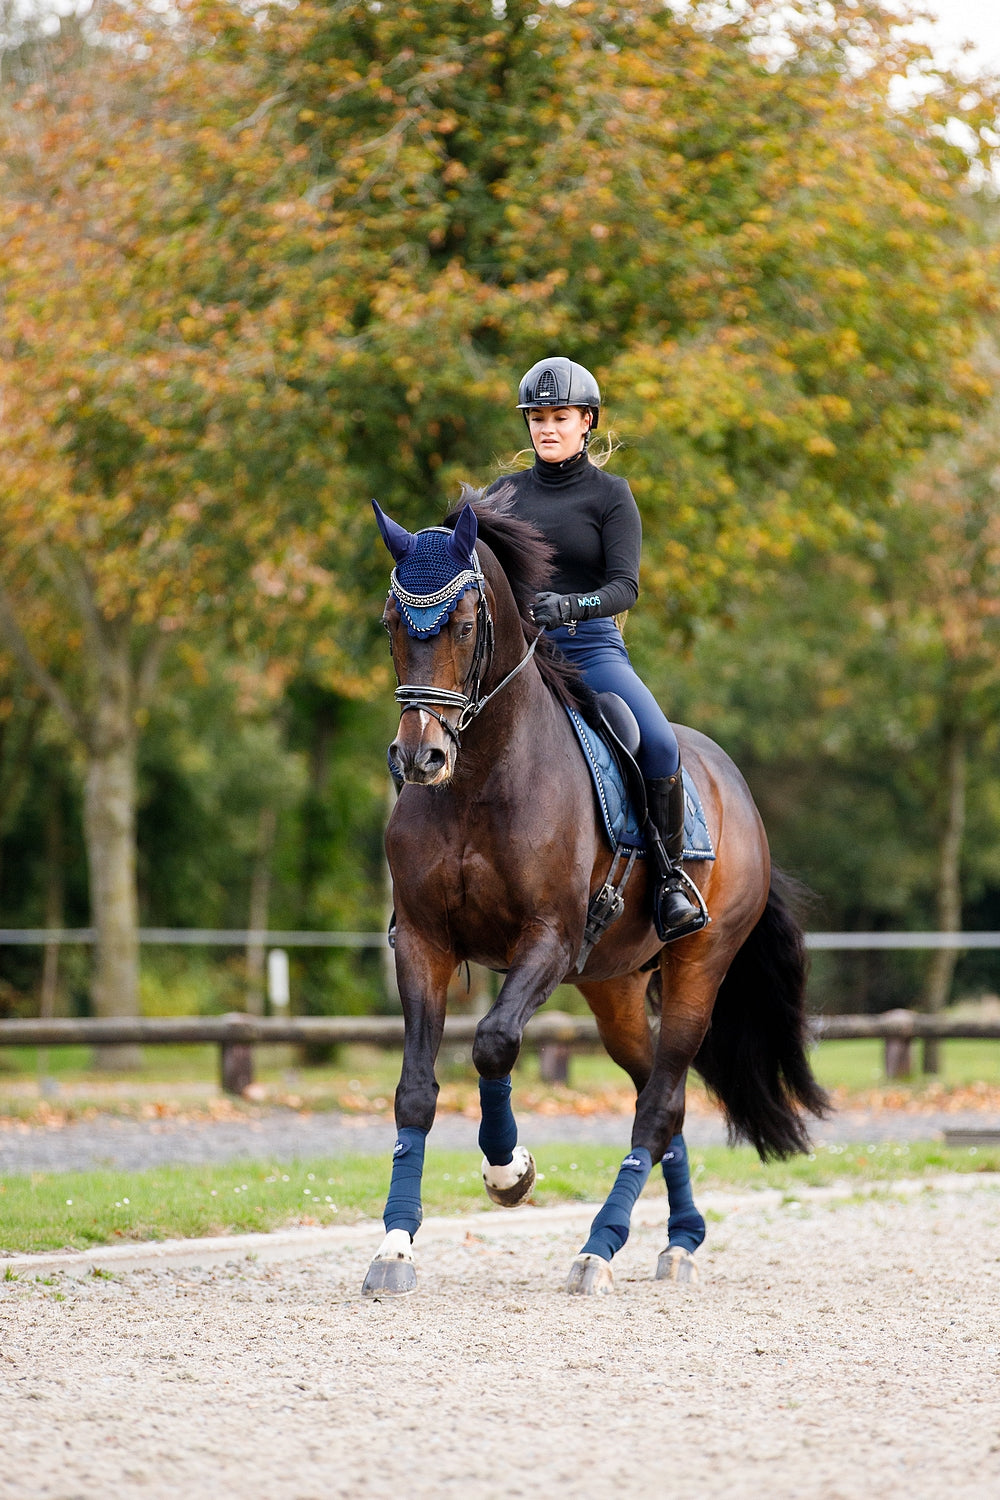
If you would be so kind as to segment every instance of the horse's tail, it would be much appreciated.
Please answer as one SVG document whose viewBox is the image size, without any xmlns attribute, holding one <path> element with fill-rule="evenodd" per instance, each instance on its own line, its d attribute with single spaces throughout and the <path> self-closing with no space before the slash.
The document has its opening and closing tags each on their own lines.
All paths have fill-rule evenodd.
<svg viewBox="0 0 1000 1500">
<path fill-rule="evenodd" d="M 829 1113 L 829 1099 L 814 1077 L 809 1063 L 805 995 L 807 957 L 802 932 L 789 905 L 794 883 L 774 869 L 765 910 L 734 959 L 718 993 L 709 1030 L 693 1064 L 723 1106 L 731 1140 L 746 1139 L 764 1161 L 810 1150 L 803 1111 L 819 1116 Z"/>
</svg>

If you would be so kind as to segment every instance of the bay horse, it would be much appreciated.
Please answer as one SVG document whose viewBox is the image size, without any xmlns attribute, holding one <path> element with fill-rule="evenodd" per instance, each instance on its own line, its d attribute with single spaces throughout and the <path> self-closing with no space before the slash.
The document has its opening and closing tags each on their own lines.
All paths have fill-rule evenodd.
<svg viewBox="0 0 1000 1500">
<path fill-rule="evenodd" d="M 513 516 L 502 490 L 488 499 L 464 486 L 461 502 L 443 524 L 411 534 L 374 507 L 380 531 L 396 563 L 383 616 L 399 686 L 400 723 L 389 754 L 404 782 L 384 839 L 395 901 L 395 965 L 405 1024 L 404 1054 L 394 1105 L 397 1130 L 383 1241 L 365 1276 L 364 1294 L 384 1296 L 416 1288 L 412 1241 L 420 1222 L 424 1144 L 436 1110 L 435 1061 L 442 1038 L 449 980 L 465 960 L 505 975 L 496 1000 L 477 1026 L 472 1057 L 480 1078 L 483 1181 L 492 1200 L 511 1207 L 528 1199 L 536 1175 L 531 1155 L 518 1144 L 509 1080 L 527 1022 L 561 982 L 576 984 L 594 1014 L 602 1044 L 633 1081 L 637 1096 L 630 1151 L 570 1273 L 565 1290 L 588 1296 L 613 1289 L 611 1259 L 628 1236 L 631 1211 L 655 1161 L 662 1161 L 669 1194 L 668 1247 L 658 1258 L 658 1278 L 694 1280 L 693 1252 L 704 1237 L 704 1221 L 693 1205 L 682 1133 L 687 1071 L 693 1064 L 724 1108 L 731 1139 L 747 1139 L 765 1160 L 809 1149 L 803 1111 L 824 1114 L 828 1105 L 807 1061 L 803 938 L 771 867 L 765 830 L 746 783 L 729 757 L 705 735 L 677 725 L 683 762 L 699 790 L 717 859 L 688 867 L 711 913 L 710 926 L 664 946 L 655 931 L 645 860 L 637 861 L 622 910 L 576 973 L 591 896 L 607 879 L 611 852 L 598 818 L 593 786 L 565 705 L 592 714 L 593 696 L 532 620 L 530 603 L 549 577 L 550 550 L 536 529 Z M 658 1035 L 646 1014 L 651 972 L 661 1001 Z"/>
</svg>

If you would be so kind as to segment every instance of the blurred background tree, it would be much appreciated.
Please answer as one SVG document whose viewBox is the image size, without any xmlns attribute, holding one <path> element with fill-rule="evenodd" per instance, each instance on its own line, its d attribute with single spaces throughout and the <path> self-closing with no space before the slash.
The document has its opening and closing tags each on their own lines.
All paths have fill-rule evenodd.
<svg viewBox="0 0 1000 1500">
<path fill-rule="evenodd" d="M 712 721 L 738 752 L 755 785 L 768 827 L 787 858 L 824 895 L 823 924 L 837 928 L 922 926 L 945 932 L 960 932 L 971 914 L 996 927 L 1000 843 L 995 766 L 1000 715 L 1000 596 L 998 411 L 995 401 L 958 436 L 940 440 L 902 476 L 877 534 L 831 556 L 802 554 L 766 598 L 743 607 L 731 621 L 705 629 L 679 667 L 661 669 L 658 683 L 694 722 Z M 864 1003 L 915 1003 L 937 1011 L 949 1001 L 959 952 L 942 948 L 929 960 L 869 961 L 867 975 L 854 954 L 837 964 L 826 958 L 832 994 L 842 993 L 846 972 L 853 968 Z M 965 964 L 968 981 L 985 979 L 981 955 Z M 994 355 L 984 350 L 977 363 L 986 375 L 995 367 Z M 936 1049 L 929 1047 L 928 1068 L 936 1070 Z"/>
<path fill-rule="evenodd" d="M 268 652 L 268 671 L 279 679 L 298 669 L 304 634 L 321 619 L 329 627 L 315 642 L 328 674 L 348 693 L 359 689 L 358 661 L 337 651 L 338 582 L 316 557 L 336 522 L 337 498 L 329 478 L 339 453 L 324 409 L 283 370 L 275 348 L 290 337 L 282 278 L 268 251 L 269 230 L 278 223 L 285 258 L 294 255 L 299 213 L 285 213 L 282 147 L 238 119 L 246 101 L 242 73 L 199 55 L 201 36 L 156 15 L 111 8 L 90 28 L 69 30 L 10 94 L 3 117 L 4 339 L 2 449 L 10 482 L 0 502 L 5 568 L 0 587 L 0 635 L 20 668 L 59 716 L 83 756 L 84 825 L 95 942 L 93 1005 L 99 1015 L 135 1014 L 138 1008 L 138 901 L 135 873 L 138 738 L 156 698 L 166 648 L 190 665 L 208 640 L 229 634 L 236 649 Z M 115 1050 L 104 1061 L 118 1066 L 131 1059 Z"/>
</svg>

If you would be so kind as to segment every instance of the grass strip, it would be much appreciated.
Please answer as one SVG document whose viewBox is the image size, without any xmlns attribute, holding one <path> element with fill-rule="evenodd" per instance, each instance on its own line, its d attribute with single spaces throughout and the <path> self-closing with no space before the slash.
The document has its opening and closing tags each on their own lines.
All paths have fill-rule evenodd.
<svg viewBox="0 0 1000 1500">
<path fill-rule="evenodd" d="M 215 1045 L 148 1045 L 143 1051 L 143 1067 L 136 1072 L 112 1076 L 92 1073 L 93 1049 L 72 1045 L 48 1049 L 43 1055 L 33 1048 L 0 1048 L 0 1104 L 12 1113 L 21 1113 L 37 1100 L 38 1076 L 44 1073 L 51 1090 L 46 1102 L 62 1107 L 72 1103 L 78 1108 L 90 1098 L 97 1108 L 114 1107 L 115 1101 L 147 1096 L 151 1089 L 169 1093 L 172 1086 L 189 1095 L 200 1084 L 209 1095 L 216 1091 L 219 1061 Z M 361 1046 L 342 1046 L 331 1063 L 307 1067 L 294 1065 L 295 1055 L 291 1047 L 263 1046 L 255 1049 L 256 1077 L 271 1099 L 300 1093 L 312 1108 L 385 1108 L 390 1101 L 400 1072 L 401 1052 Z M 884 1073 L 884 1043 L 873 1039 L 821 1042 L 811 1053 L 811 1062 L 823 1086 L 855 1092 L 890 1086 L 896 1095 L 920 1095 L 929 1090 L 1000 1085 L 1000 1040 L 955 1039 L 942 1043 L 942 1074 L 888 1085 Z M 628 1077 L 601 1051 L 573 1053 L 569 1075 L 575 1091 L 620 1089 L 629 1094 Z M 469 1098 L 475 1098 L 478 1082 L 468 1046 L 458 1047 L 446 1043 L 438 1060 L 438 1078 L 443 1084 L 468 1088 Z M 538 1054 L 526 1049 L 515 1068 L 515 1091 L 540 1089 Z M 549 1087 L 543 1091 L 557 1098 L 564 1091 Z"/>
<path fill-rule="evenodd" d="M 0 1177 L 0 1253 L 17 1254 L 131 1242 L 263 1231 L 298 1225 L 343 1224 L 381 1217 L 390 1168 L 388 1157 L 342 1156 L 317 1159 L 153 1168 L 142 1171 L 11 1174 Z M 788 1162 L 763 1166 L 749 1148 L 692 1150 L 694 1189 L 823 1186 L 847 1179 L 866 1184 L 947 1171 L 970 1172 L 1000 1171 L 1000 1148 L 880 1143 L 864 1145 L 833 1145 Z M 539 1179 L 533 1200 L 540 1205 L 602 1200 L 612 1184 L 621 1154 L 605 1146 L 558 1144 L 537 1151 Z M 467 1152 L 436 1152 L 430 1145 L 424 1181 L 424 1204 L 427 1214 L 465 1214 L 488 1206 L 479 1175 L 478 1158 Z M 662 1179 L 655 1173 L 645 1192 L 663 1195 Z"/>
</svg>

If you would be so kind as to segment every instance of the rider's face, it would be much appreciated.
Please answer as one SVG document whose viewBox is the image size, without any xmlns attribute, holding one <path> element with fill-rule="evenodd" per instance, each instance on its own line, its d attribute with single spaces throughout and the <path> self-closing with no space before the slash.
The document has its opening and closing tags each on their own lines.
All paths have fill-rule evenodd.
<svg viewBox="0 0 1000 1500">
<path fill-rule="evenodd" d="M 578 454 L 582 449 L 585 435 L 591 424 L 591 412 L 575 407 L 548 407 L 529 410 L 528 415 L 529 432 L 535 452 L 546 461 L 559 463 Z"/>
</svg>

